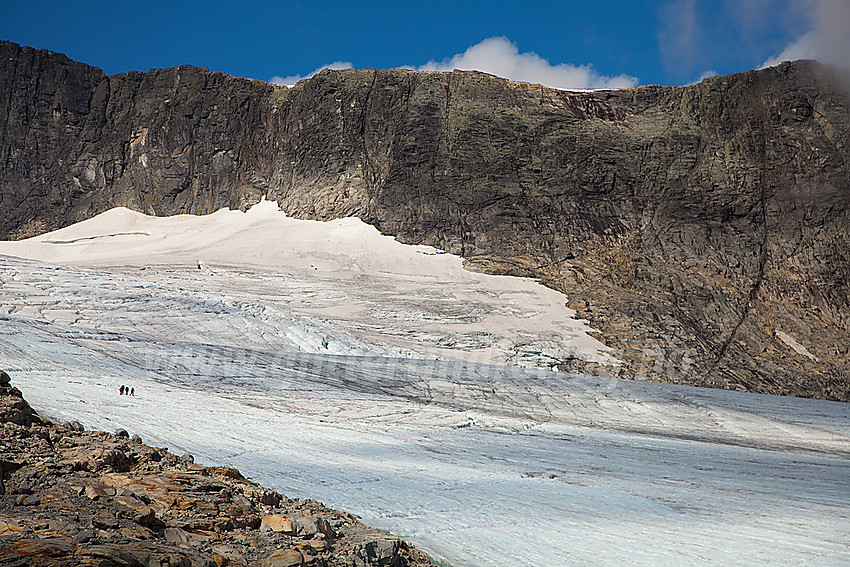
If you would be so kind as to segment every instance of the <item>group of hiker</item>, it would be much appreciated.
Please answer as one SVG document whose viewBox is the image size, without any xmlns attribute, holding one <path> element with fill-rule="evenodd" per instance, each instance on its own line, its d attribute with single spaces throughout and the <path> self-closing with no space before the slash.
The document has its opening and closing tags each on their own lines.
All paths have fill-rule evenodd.
<svg viewBox="0 0 850 567">
<path fill-rule="evenodd" d="M 127 386 L 121 385 L 119 389 L 119 394 L 122 395 L 126 395 L 135 396 L 135 392 L 133 387 L 129 387 L 129 389 Z"/>
</svg>

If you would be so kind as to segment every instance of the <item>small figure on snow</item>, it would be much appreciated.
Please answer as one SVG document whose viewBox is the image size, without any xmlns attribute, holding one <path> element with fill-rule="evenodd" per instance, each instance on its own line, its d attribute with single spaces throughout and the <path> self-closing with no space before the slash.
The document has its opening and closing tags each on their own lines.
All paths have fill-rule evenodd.
<svg viewBox="0 0 850 567">
<path fill-rule="evenodd" d="M 124 395 L 125 391 L 125 386 L 123 385 L 121 385 L 119 389 L 119 395 Z"/>
<path fill-rule="evenodd" d="M 128 395 L 132 396 L 136 395 L 134 393 L 134 389 L 132 386 L 130 389 L 130 394 Z"/>
</svg>

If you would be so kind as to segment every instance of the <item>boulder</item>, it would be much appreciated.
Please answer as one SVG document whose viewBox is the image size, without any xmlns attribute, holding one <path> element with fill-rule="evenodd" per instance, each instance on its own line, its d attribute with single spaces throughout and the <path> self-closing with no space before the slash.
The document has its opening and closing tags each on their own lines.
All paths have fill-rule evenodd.
<svg viewBox="0 0 850 567">
<path fill-rule="evenodd" d="M 308 538 L 314 536 L 318 531 L 316 520 L 299 515 L 294 515 L 292 519 L 297 535 Z"/>
<path fill-rule="evenodd" d="M 301 567 L 303 564 L 303 556 L 298 550 L 286 548 L 274 551 L 265 558 L 260 564 L 264 567 Z"/>
<path fill-rule="evenodd" d="M 283 533 L 289 535 L 294 535 L 297 529 L 291 517 L 276 515 L 268 515 L 261 518 L 260 530 Z"/>
<path fill-rule="evenodd" d="M 166 541 L 167 542 L 174 545 L 188 545 L 190 541 L 189 533 L 179 528 L 169 527 L 164 530 L 163 536 Z"/>
<path fill-rule="evenodd" d="M 174 527 L 167 527 L 163 532 L 163 536 L 167 543 L 180 546 L 195 547 L 202 545 L 210 540 L 208 536 L 198 533 L 196 533 Z"/>
<path fill-rule="evenodd" d="M 134 463 L 134 460 L 116 448 L 107 448 L 100 451 L 94 459 L 98 467 L 105 467 L 117 472 L 125 472 L 130 470 Z"/>
<path fill-rule="evenodd" d="M 18 504 L 24 506 L 38 506 L 41 502 L 40 498 L 36 495 L 29 494 L 31 495 L 21 495 L 18 499 Z"/>
<path fill-rule="evenodd" d="M 25 400 L 20 396 L 20 392 L 15 388 L 7 388 L 9 395 L 0 396 L 0 423 L 11 423 L 26 426 L 37 420 L 36 414 Z"/>
<path fill-rule="evenodd" d="M 93 531 L 89 530 L 83 530 L 76 535 L 74 539 L 79 543 L 87 543 L 95 539 L 96 535 Z"/>
<path fill-rule="evenodd" d="M 316 525 L 318 532 L 322 534 L 326 538 L 331 541 L 336 537 L 336 533 L 330 523 L 324 518 L 316 518 Z"/>
<path fill-rule="evenodd" d="M 0 519 L 0 536 L 13 535 L 23 533 L 26 531 L 24 526 L 17 522 L 11 519 Z"/>
<path fill-rule="evenodd" d="M 378 539 L 368 542 L 364 546 L 364 552 L 369 565 L 375 565 L 393 567 L 400 564 L 399 552 L 401 543 L 400 539 L 387 537 L 387 538 Z"/>
<path fill-rule="evenodd" d="M 105 498 L 111 496 L 115 496 L 115 489 L 100 482 L 92 482 L 83 489 L 83 493 L 92 500 L 96 500 L 99 498 Z"/>
<path fill-rule="evenodd" d="M 120 525 L 119 521 L 110 513 L 106 511 L 103 511 L 96 514 L 92 519 L 92 527 L 101 530 L 112 530 L 117 529 Z"/>
<path fill-rule="evenodd" d="M 145 507 L 137 511 L 137 512 L 133 519 L 139 525 L 152 529 L 158 529 L 164 526 L 163 522 L 157 517 L 153 509 Z"/>
</svg>

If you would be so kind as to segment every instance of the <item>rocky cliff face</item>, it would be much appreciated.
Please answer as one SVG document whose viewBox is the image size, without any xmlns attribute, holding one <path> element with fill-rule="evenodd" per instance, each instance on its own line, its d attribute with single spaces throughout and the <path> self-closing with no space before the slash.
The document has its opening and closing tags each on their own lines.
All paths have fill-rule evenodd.
<svg viewBox="0 0 850 567">
<path fill-rule="evenodd" d="M 78 423 L 54 424 L 35 414 L 5 373 L 0 370 L 0 565 L 52 566 L 59 565 L 141 566 L 162 565 L 193 567 L 251 566 L 264 567 L 425 567 L 433 565 L 426 555 L 395 537 L 366 527 L 350 514 L 330 510 L 317 502 L 289 499 L 243 478 L 234 468 L 196 466 L 188 454 L 178 458 L 165 449 L 146 446 L 121 429 L 117 434 L 84 431 Z"/>
<path fill-rule="evenodd" d="M 512 82 L 476 72 L 428 73 L 394 70 L 326 71 L 289 89 L 187 67 L 111 76 L 53 53 L 1 43 L 0 56 L 0 237 L 20 238 L 74 222 L 120 204 L 152 214 L 207 213 L 223 206 L 244 207 L 265 195 L 295 217 L 326 219 L 355 214 L 405 242 L 428 243 L 464 256 L 472 269 L 532 276 L 563 292 L 624 361 L 616 376 L 850 401 L 850 109 L 846 75 L 810 61 L 706 80 L 698 85 L 577 93 Z M 611 373 L 573 360 L 558 360 L 565 369 Z"/>
</svg>

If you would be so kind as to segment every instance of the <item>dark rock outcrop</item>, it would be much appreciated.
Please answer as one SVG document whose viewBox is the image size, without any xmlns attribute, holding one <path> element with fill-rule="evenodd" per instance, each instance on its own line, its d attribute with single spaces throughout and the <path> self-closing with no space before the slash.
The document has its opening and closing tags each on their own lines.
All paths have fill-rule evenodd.
<svg viewBox="0 0 850 567">
<path fill-rule="evenodd" d="M 265 195 L 293 216 L 326 219 L 354 214 L 406 242 L 426 243 L 463 255 L 474 269 L 536 277 L 571 297 L 572 306 L 602 332 L 602 340 L 617 350 L 625 365 L 613 371 L 618 376 L 850 401 L 850 109 L 846 73 L 808 61 L 707 80 L 695 85 L 577 93 L 512 82 L 476 72 L 428 73 L 397 70 L 326 71 L 290 89 L 188 67 L 111 76 L 57 54 L 3 42 L 0 53 L 0 237 L 21 238 L 78 221 L 119 204 L 152 214 L 209 213 L 222 206 L 243 208 Z M 609 373 L 576 360 L 552 361 L 564 369 Z"/>
<path fill-rule="evenodd" d="M 0 565 L 52 566 L 57 565 L 147 565 L 220 566 L 261 565 L 365 567 L 369 566 L 412 567 L 433 565 L 425 555 L 396 537 L 366 527 L 350 514 L 334 511 L 314 501 L 291 500 L 245 479 L 237 470 L 223 467 L 206 467 L 189 463 L 161 448 L 149 447 L 106 432 L 83 432 L 78 428 L 54 424 L 36 415 L 17 390 L 0 379 Z M 8 420 L 10 406 L 28 418 Z"/>
</svg>

